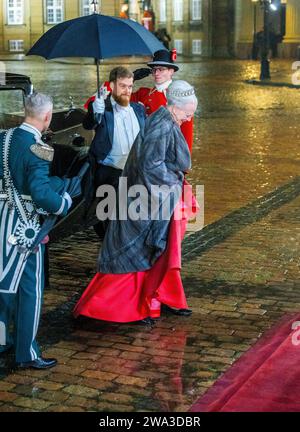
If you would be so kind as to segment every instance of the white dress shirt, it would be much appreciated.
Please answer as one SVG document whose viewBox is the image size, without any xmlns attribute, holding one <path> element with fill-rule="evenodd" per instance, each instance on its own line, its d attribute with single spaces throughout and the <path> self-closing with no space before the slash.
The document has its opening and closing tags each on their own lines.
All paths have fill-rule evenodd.
<svg viewBox="0 0 300 432">
<path fill-rule="evenodd" d="M 139 122 L 133 109 L 130 105 L 124 107 L 120 105 L 111 97 L 111 101 L 114 115 L 114 131 L 112 147 L 111 151 L 102 163 L 102 164 L 114 167 L 115 168 L 123 170 L 131 148 L 140 130 Z"/>
<path fill-rule="evenodd" d="M 166 91 L 172 82 L 172 80 L 169 80 L 161 84 L 155 84 L 156 89 L 160 92 L 164 92 L 165 95 L 166 93 Z"/>
</svg>

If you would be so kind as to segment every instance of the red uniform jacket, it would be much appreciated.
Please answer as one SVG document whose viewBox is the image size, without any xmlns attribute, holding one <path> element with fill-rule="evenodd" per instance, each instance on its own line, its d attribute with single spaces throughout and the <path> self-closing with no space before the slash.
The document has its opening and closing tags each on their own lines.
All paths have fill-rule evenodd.
<svg viewBox="0 0 300 432">
<path fill-rule="evenodd" d="M 143 87 L 139 89 L 139 90 L 132 94 L 131 101 L 134 102 L 139 102 L 143 103 L 146 109 L 146 114 L 149 115 L 156 111 L 159 107 L 167 105 L 167 100 L 165 94 L 162 92 L 158 91 L 155 87 L 151 89 L 149 88 Z M 192 151 L 193 135 L 193 118 L 191 121 L 187 121 L 182 124 L 181 130 L 187 142 L 190 152 Z"/>
</svg>

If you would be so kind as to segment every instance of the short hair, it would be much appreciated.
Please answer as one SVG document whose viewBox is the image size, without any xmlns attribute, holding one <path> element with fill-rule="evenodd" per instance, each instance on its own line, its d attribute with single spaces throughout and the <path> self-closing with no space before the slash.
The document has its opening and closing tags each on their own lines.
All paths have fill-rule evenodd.
<svg viewBox="0 0 300 432">
<path fill-rule="evenodd" d="M 192 86 L 187 82 L 183 80 L 174 80 L 170 85 L 167 90 L 166 94 L 168 105 L 175 105 L 181 107 L 187 104 L 192 103 L 198 104 L 198 100 L 195 94 L 195 90 L 193 86 Z"/>
<path fill-rule="evenodd" d="M 134 76 L 133 71 L 132 73 L 129 69 L 122 66 L 119 66 L 111 70 L 109 77 L 109 81 L 111 82 L 115 82 L 120 78 L 133 78 Z"/>
<path fill-rule="evenodd" d="M 34 92 L 34 93 L 30 95 L 25 98 L 25 116 L 37 118 L 53 109 L 53 102 L 52 98 L 48 95 L 42 94 L 43 93 Z"/>
</svg>

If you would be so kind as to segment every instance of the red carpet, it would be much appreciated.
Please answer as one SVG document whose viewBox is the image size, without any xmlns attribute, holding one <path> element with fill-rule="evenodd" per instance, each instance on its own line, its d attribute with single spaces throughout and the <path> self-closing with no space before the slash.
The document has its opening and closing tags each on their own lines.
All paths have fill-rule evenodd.
<svg viewBox="0 0 300 432">
<path fill-rule="evenodd" d="M 286 316 L 277 324 L 263 335 L 261 339 L 248 351 L 226 372 L 217 381 L 191 408 L 190 412 L 300 412 L 300 313 Z"/>
</svg>

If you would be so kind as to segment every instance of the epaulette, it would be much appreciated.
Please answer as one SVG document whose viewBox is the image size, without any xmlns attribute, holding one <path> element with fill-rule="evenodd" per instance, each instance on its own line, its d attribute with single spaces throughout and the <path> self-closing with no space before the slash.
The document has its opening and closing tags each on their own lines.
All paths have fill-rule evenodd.
<svg viewBox="0 0 300 432">
<path fill-rule="evenodd" d="M 52 162 L 54 157 L 54 149 L 50 146 L 47 144 L 42 142 L 38 142 L 38 143 L 31 145 L 30 149 L 32 153 L 41 159 L 45 160 L 49 162 Z"/>
</svg>

